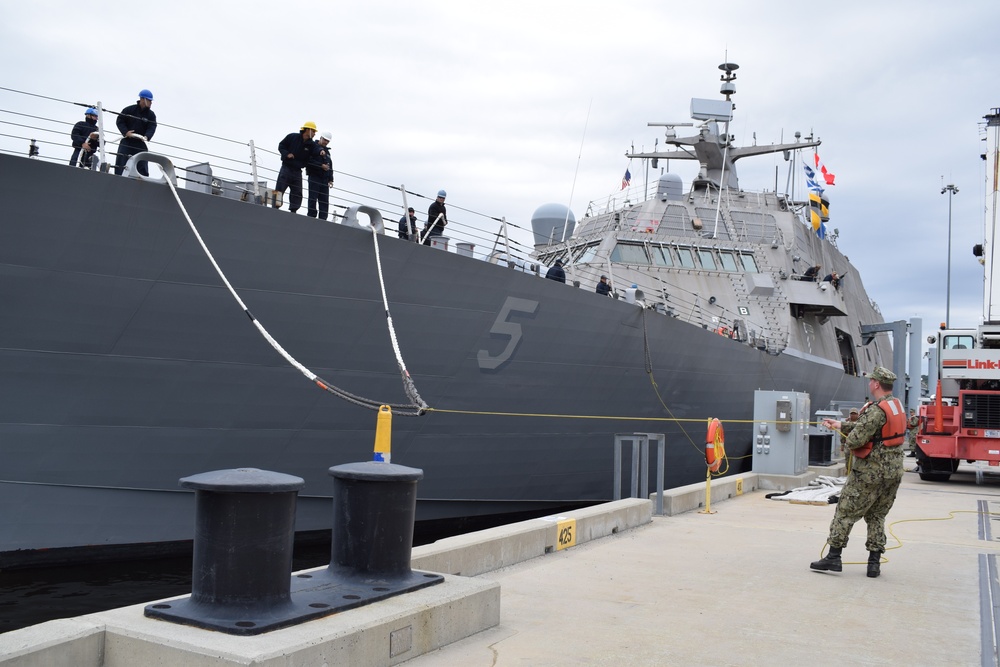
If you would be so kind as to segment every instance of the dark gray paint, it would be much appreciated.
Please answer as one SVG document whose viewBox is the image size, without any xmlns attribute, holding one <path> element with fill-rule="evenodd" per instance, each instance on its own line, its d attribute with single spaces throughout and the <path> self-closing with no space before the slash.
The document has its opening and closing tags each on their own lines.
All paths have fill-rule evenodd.
<svg viewBox="0 0 1000 667">
<path fill-rule="evenodd" d="M 3 449 L 0 500 L 7 509 L 0 517 L 0 553 L 13 550 L 190 538 L 193 520 L 178 478 L 211 470 L 253 466 L 305 478 L 297 530 L 329 526 L 329 500 L 329 466 L 371 459 L 376 415 L 321 392 L 270 348 L 220 283 L 166 186 L 0 155 L 0 198 L 7 208 L 0 225 L 0 442 Z M 645 370 L 642 311 L 626 303 L 476 260 L 383 236 L 379 240 L 390 306 L 405 361 L 423 398 L 434 408 L 475 411 L 674 418 L 693 421 L 588 420 L 437 413 L 393 420 L 392 462 L 425 470 L 419 489 L 418 521 L 611 499 L 613 434 L 634 431 L 667 433 L 667 487 L 704 480 L 704 419 L 749 420 L 756 388 L 810 392 L 814 407 L 857 398 L 865 383 L 834 368 L 785 355 L 774 356 L 669 317 L 646 313 L 654 376 L 670 414 L 663 409 Z M 370 233 L 210 195 L 181 191 L 181 197 L 213 254 L 253 314 L 292 355 L 320 376 L 354 393 L 394 404 L 406 401 L 387 334 Z M 726 424 L 728 451 L 736 457 L 748 453 L 749 425 Z M 514 322 L 521 330 L 516 346 L 497 327 L 497 322 Z M 480 365 L 481 352 L 499 361 L 495 369 Z"/>
</svg>

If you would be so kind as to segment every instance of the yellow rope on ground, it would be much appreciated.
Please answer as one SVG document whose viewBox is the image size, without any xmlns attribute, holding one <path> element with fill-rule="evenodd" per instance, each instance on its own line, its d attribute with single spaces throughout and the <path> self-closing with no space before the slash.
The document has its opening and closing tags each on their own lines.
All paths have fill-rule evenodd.
<svg viewBox="0 0 1000 667">
<path fill-rule="evenodd" d="M 985 512 L 977 510 L 954 510 L 949 512 L 947 517 L 932 517 L 905 519 L 896 520 L 886 525 L 886 531 L 896 542 L 896 546 L 887 547 L 885 551 L 901 548 L 903 544 L 902 540 L 896 535 L 891 528 L 897 524 L 912 522 L 939 521 L 947 521 L 955 518 L 955 514 L 964 513 L 991 516 L 1000 516 L 1000 512 Z M 845 565 L 867 565 L 869 561 L 841 561 Z M 828 542 L 825 542 L 820 551 L 820 557 L 822 560 Z M 883 564 L 889 562 L 889 559 L 884 554 L 879 561 Z"/>
</svg>

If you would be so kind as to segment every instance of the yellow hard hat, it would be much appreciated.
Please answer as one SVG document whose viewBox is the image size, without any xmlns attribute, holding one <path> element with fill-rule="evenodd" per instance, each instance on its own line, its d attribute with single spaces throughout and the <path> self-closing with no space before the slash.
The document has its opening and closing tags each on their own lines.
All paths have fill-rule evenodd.
<svg viewBox="0 0 1000 667">
<path fill-rule="evenodd" d="M 301 129 L 310 129 L 316 131 L 317 127 L 315 123 L 311 121 L 308 121 L 303 124 Z"/>
</svg>

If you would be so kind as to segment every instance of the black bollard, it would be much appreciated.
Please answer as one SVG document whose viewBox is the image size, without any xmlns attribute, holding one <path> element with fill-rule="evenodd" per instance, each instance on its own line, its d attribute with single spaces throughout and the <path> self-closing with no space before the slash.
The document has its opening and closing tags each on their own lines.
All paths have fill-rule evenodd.
<svg viewBox="0 0 1000 667">
<path fill-rule="evenodd" d="M 330 568 L 351 571 L 374 578 L 407 576 L 410 572 L 410 559 L 414 528 L 417 481 L 423 477 L 422 470 L 389 463 L 366 462 L 341 465 L 329 469 L 334 479 L 334 511 Z"/>
<path fill-rule="evenodd" d="M 312 599 L 294 599 L 290 592 L 296 498 L 304 483 L 301 478 L 281 473 L 245 468 L 203 473 L 180 479 L 180 486 L 196 491 L 196 521 L 194 543 L 192 594 L 187 598 L 149 605 L 145 609 L 145 616 L 237 635 L 254 635 L 333 613 L 325 603 L 311 604 Z"/>
<path fill-rule="evenodd" d="M 330 564 L 326 570 L 300 576 L 305 580 L 293 585 L 293 590 L 325 595 L 324 600 L 342 611 L 443 582 L 443 575 L 412 571 L 410 564 L 415 514 L 417 481 L 423 477 L 423 470 L 382 462 L 360 462 L 331 467 L 329 472 L 334 478 L 333 528 Z"/>
</svg>

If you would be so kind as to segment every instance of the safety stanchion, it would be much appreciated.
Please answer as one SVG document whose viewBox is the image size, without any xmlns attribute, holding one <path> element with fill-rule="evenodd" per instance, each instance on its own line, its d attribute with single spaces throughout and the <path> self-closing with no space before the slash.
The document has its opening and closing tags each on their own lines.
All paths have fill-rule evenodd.
<svg viewBox="0 0 1000 667">
<path fill-rule="evenodd" d="M 720 421 L 716 418 L 710 418 L 708 424 L 706 438 L 706 463 L 707 467 L 706 480 L 706 494 L 705 509 L 698 513 L 711 514 L 716 513 L 711 510 L 711 482 L 712 474 L 718 472 L 725 456 L 724 443 L 724 430 Z"/>
<path fill-rule="evenodd" d="M 374 448 L 373 461 L 378 462 L 387 463 L 391 463 L 391 428 L 392 414 L 390 406 L 386 405 L 381 405 L 378 413 Z"/>
</svg>

